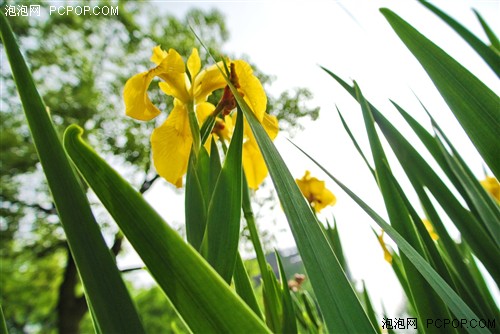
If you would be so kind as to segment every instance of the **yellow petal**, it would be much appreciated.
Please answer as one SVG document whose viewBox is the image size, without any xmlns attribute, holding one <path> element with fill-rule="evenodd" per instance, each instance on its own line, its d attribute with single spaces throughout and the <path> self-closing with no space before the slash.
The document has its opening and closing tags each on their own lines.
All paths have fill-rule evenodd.
<svg viewBox="0 0 500 334">
<path fill-rule="evenodd" d="M 243 151 L 242 158 L 244 171 L 247 179 L 248 185 L 251 189 L 257 189 L 263 181 L 267 175 L 268 171 L 263 157 L 255 141 L 249 140 L 243 144 Z"/>
<path fill-rule="evenodd" d="M 193 92 L 195 103 L 198 103 L 206 100 L 211 93 L 216 90 L 224 88 L 226 86 L 226 82 L 219 69 L 216 65 L 211 65 L 208 69 L 201 71 L 195 79 Z M 223 66 L 222 62 L 219 62 L 218 65 Z"/>
<path fill-rule="evenodd" d="M 336 198 L 334 194 L 329 190 L 325 187 L 324 187 L 319 198 L 320 199 L 316 199 L 315 206 L 315 210 L 318 212 L 325 208 L 327 206 L 331 206 L 335 205 L 336 201 Z"/>
<path fill-rule="evenodd" d="M 174 108 L 164 123 L 153 131 L 151 138 L 153 161 L 158 174 L 177 187 L 182 187 L 182 176 L 186 173 L 192 141 L 187 110 L 184 105 L 177 100 L 174 100 Z"/>
<path fill-rule="evenodd" d="M 266 113 L 264 113 L 263 120 L 262 124 L 265 130 L 271 139 L 271 141 L 275 139 L 279 131 L 278 120 L 275 116 L 272 116 Z"/>
<path fill-rule="evenodd" d="M 215 106 L 210 103 L 206 102 L 203 102 L 196 105 L 196 113 L 199 125 L 200 125 L 200 129 L 203 123 L 210 114 L 214 111 L 215 107 Z"/>
<path fill-rule="evenodd" d="M 188 103 L 191 99 L 188 87 L 187 76 L 185 72 L 185 65 L 183 59 L 174 49 L 170 49 L 166 58 L 161 63 L 159 66 L 162 70 L 160 77 L 165 81 L 160 83 L 160 87 L 165 93 L 178 99 L 184 103 Z"/>
<path fill-rule="evenodd" d="M 480 181 L 481 184 L 486 191 L 500 204 L 500 184 L 496 178 L 494 177 L 487 176 L 484 180 Z"/>
<path fill-rule="evenodd" d="M 160 73 L 161 69 L 156 68 L 146 72 L 140 73 L 134 76 L 127 81 L 124 88 L 124 98 L 127 116 L 140 120 L 147 121 L 152 119 L 159 115 L 160 113 L 159 109 L 152 104 L 147 93 L 148 88 L 154 77 Z"/>
<path fill-rule="evenodd" d="M 157 65 L 158 65 L 167 57 L 168 53 L 167 51 L 162 50 L 160 45 L 153 47 L 153 53 L 150 59 L 153 62 Z"/>
<path fill-rule="evenodd" d="M 243 94 L 245 100 L 259 120 L 262 122 L 265 113 L 267 102 L 267 97 L 264 90 L 262 85 L 258 79 L 253 73 L 253 71 L 249 64 L 242 60 L 234 61 L 236 73 L 238 78 L 240 87 L 239 91 Z"/>
<path fill-rule="evenodd" d="M 198 50 L 194 47 L 190 56 L 187 62 L 187 65 L 192 82 L 194 80 L 198 74 L 201 68 L 201 60 L 199 56 Z"/>
</svg>

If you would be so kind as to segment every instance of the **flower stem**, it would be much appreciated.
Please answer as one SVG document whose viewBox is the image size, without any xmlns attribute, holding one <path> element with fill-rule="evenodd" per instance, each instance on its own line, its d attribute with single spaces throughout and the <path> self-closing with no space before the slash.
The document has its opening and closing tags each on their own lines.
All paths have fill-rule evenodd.
<svg viewBox="0 0 500 334">
<path fill-rule="evenodd" d="M 188 112 L 190 127 L 192 135 L 193 141 L 193 146 L 196 157 L 197 156 L 201 145 L 200 132 L 198 121 L 196 115 L 194 108 L 194 103 L 195 102 L 191 101 L 188 104 Z"/>
</svg>

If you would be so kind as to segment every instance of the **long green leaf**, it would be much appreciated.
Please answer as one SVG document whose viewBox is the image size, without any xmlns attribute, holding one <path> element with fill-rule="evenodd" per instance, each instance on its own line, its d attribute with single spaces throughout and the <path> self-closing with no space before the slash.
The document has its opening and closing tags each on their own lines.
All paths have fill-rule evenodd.
<svg viewBox="0 0 500 334">
<path fill-rule="evenodd" d="M 420 3 L 426 7 L 439 17 L 458 33 L 462 37 L 483 59 L 494 72 L 498 76 L 500 76 L 500 58 L 498 54 L 462 25 L 458 22 L 436 7 L 427 1 L 420 0 Z M 480 19 L 481 23 L 485 21 Z"/>
<path fill-rule="evenodd" d="M 129 331 L 140 333 L 144 331 L 138 315 L 114 261 L 107 247 L 92 213 L 84 191 L 75 174 L 59 140 L 55 129 L 42 99 L 38 93 L 27 65 L 18 47 L 11 29 L 2 11 L 0 15 L 0 26 L 1 38 L 11 66 L 13 76 L 18 90 L 34 143 L 71 250 L 87 295 L 94 307 L 98 323 L 103 332 L 115 333 Z"/>
<path fill-rule="evenodd" d="M 232 139 L 221 171 L 218 179 L 208 208 L 207 221 L 207 260 L 226 281 L 230 283 L 233 274 L 237 252 L 240 233 L 240 224 L 242 201 L 242 153 L 243 131 L 243 114 L 239 111 Z"/>
<path fill-rule="evenodd" d="M 206 152 L 204 147 L 202 146 L 197 158 L 193 150 L 191 150 L 186 180 L 185 205 L 185 213 L 186 235 L 188 242 L 196 249 L 200 251 L 206 228 L 207 206 L 206 196 L 205 195 L 208 191 L 208 185 L 203 186 L 202 177 L 208 173 L 208 155 Z"/>
<path fill-rule="evenodd" d="M 431 167 L 405 138 L 372 104 L 368 103 L 373 113 L 373 117 L 379 126 L 412 183 L 419 182 L 427 187 L 452 220 L 472 248 L 475 254 L 485 265 L 494 278 L 497 283 L 500 282 L 500 269 L 496 263 L 496 259 L 500 257 L 500 251 L 494 243 L 483 227 L 471 213 L 463 207 L 457 199 Z M 339 77 L 327 69 L 322 68 L 355 98 L 355 89 L 348 84 Z"/>
<path fill-rule="evenodd" d="M 389 9 L 384 8 L 380 10 L 397 34 L 421 64 L 460 123 L 496 177 L 500 179 L 500 144 L 498 140 L 498 130 L 500 126 L 500 99 L 492 90 L 450 56 Z"/>
<path fill-rule="evenodd" d="M 0 307 L 0 334 L 8 334 L 8 332 L 4 316 L 3 310 L 1 304 Z"/>
<path fill-rule="evenodd" d="M 391 224 L 410 244 L 415 249 L 426 259 L 427 253 L 416 231 L 404 198 L 404 193 L 400 192 L 387 163 L 387 159 L 381 143 L 375 128 L 375 123 L 370 106 L 364 98 L 356 83 L 354 83 L 354 87 L 359 104 L 360 103 L 370 144 L 375 165 L 375 171 L 379 187 L 381 191 Z M 411 292 L 415 303 L 416 311 L 420 319 L 429 319 L 433 317 L 442 318 L 449 318 L 450 315 L 439 298 L 432 290 L 410 260 L 403 253 L 401 257 Z"/>
<path fill-rule="evenodd" d="M 286 216 L 312 285 L 328 329 L 333 332 L 357 333 L 361 332 L 366 333 L 375 331 L 361 305 L 326 238 L 317 220 L 302 195 L 290 172 L 262 125 L 236 89 L 226 77 L 227 82 L 231 89 L 250 126 L 265 160 Z"/>
<path fill-rule="evenodd" d="M 282 299 L 283 311 L 283 319 L 282 332 L 286 334 L 294 334 L 298 331 L 291 293 L 289 288 L 287 279 L 281 258 L 278 252 L 275 252 L 279 270 L 280 274 L 281 286 Z"/>
<path fill-rule="evenodd" d="M 300 148 L 295 145 L 299 150 L 316 164 L 320 168 L 360 206 L 387 234 L 395 242 L 398 247 L 408 258 L 449 308 L 456 318 L 473 319 L 479 319 L 470 308 L 457 294 L 435 271 L 419 253 L 390 225 L 360 198 L 346 186 L 336 178 L 313 158 Z M 470 333 L 490 333 L 486 328 L 469 328 L 465 329 Z"/>
<path fill-rule="evenodd" d="M 473 10 L 481 25 L 489 40 L 491 44 L 491 48 L 498 54 L 496 55 L 500 54 L 500 41 L 496 35 L 490 27 L 482 17 L 476 10 Z"/>
<path fill-rule="evenodd" d="M 233 275 L 235 287 L 238 294 L 254 312 L 258 317 L 262 319 L 263 317 L 257 301 L 251 280 L 245 267 L 242 259 L 239 253 L 238 253 L 235 266 L 234 275 Z"/>
<path fill-rule="evenodd" d="M 253 333 L 264 333 L 269 332 L 263 323 L 230 288 L 205 260 L 173 230 L 130 184 L 129 184 L 86 144 L 81 138 L 82 129 L 76 126 L 70 126 L 66 131 L 64 138 L 65 147 L 71 158 L 87 182 L 113 217 L 125 235 L 146 265 L 148 269 L 191 329 L 195 332 L 202 333 L 244 332 Z"/>
</svg>

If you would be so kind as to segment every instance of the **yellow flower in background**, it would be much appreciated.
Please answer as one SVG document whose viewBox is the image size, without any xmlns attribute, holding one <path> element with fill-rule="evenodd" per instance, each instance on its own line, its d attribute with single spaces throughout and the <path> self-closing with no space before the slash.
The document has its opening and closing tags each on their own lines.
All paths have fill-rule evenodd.
<svg viewBox="0 0 500 334">
<path fill-rule="evenodd" d="M 433 240 L 438 240 L 439 238 L 438 234 L 435 232 L 433 226 L 431 222 L 426 219 L 423 219 L 422 221 L 426 228 L 429 234 Z"/>
<path fill-rule="evenodd" d="M 313 208 L 316 212 L 320 212 L 324 207 L 331 205 L 333 206 L 336 202 L 336 198 L 332 192 L 325 187 L 325 182 L 321 181 L 314 177 L 311 177 L 309 171 L 306 171 L 302 179 L 296 179 L 296 183 L 297 183 L 302 193 Z"/>
<path fill-rule="evenodd" d="M 392 256 L 387 247 L 384 241 L 383 240 L 384 232 L 382 229 L 382 232 L 377 238 L 383 250 L 384 254 L 384 259 L 390 264 L 392 264 Z"/>
<path fill-rule="evenodd" d="M 166 52 L 158 46 L 153 49 L 151 60 L 158 66 L 146 72 L 137 74 L 128 80 L 124 89 L 124 97 L 127 115 L 138 120 L 148 121 L 160 115 L 160 110 L 151 102 L 147 93 L 148 88 L 154 78 L 158 77 L 162 80 L 159 84 L 162 91 L 168 95 L 174 97 L 174 106 L 165 122 L 153 131 L 151 138 L 153 161 L 158 174 L 177 187 L 182 187 L 182 177 L 186 172 L 191 148 L 193 140 L 189 120 L 188 111 L 193 108 L 201 125 L 209 114 L 213 113 L 216 107 L 206 101 L 213 91 L 226 87 L 226 82 L 216 64 L 201 71 L 201 61 L 197 49 L 193 50 L 187 62 L 187 74 L 185 61 L 173 48 Z M 239 81 L 237 85 L 238 89 L 259 120 L 264 124 L 269 123 L 275 125 L 277 134 L 277 121 L 266 113 L 267 98 L 260 82 L 254 75 L 250 65 L 240 59 L 231 63 L 231 67 Z M 253 188 L 257 188 L 262 180 L 257 181 L 258 177 L 252 177 L 253 169 L 259 169 L 259 178 L 262 174 L 261 167 L 247 164 Z M 244 145 L 249 146 L 250 139 Z M 259 163 L 258 158 L 254 162 Z M 223 66 L 221 61 L 218 65 Z M 246 149 L 248 155 L 249 149 Z"/>
<path fill-rule="evenodd" d="M 500 185 L 497 179 L 496 178 L 487 176 L 484 180 L 480 181 L 481 184 L 486 191 L 500 204 Z"/>
</svg>

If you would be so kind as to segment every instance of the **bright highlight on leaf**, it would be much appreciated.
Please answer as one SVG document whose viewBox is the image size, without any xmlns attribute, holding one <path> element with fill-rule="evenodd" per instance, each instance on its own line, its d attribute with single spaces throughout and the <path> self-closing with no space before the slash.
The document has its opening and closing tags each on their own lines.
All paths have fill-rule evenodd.
<svg viewBox="0 0 500 334">
<path fill-rule="evenodd" d="M 325 187 L 325 182 L 321 181 L 314 177 L 311 177 L 310 172 L 306 171 L 304 176 L 300 179 L 296 179 L 296 182 L 305 198 L 306 198 L 310 205 L 314 208 L 315 212 L 319 212 L 328 206 L 333 206 L 336 202 L 336 198 L 332 192 Z"/>
</svg>

